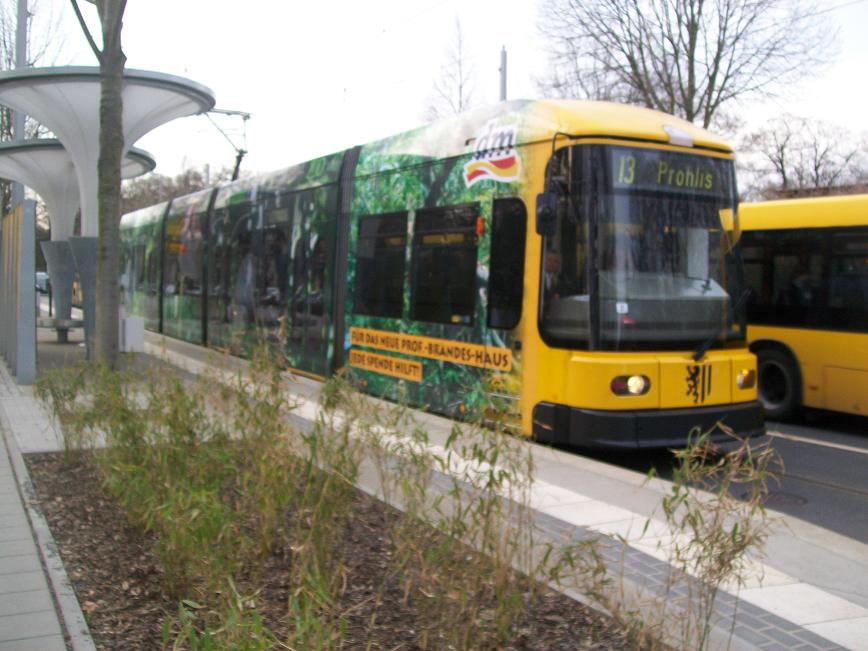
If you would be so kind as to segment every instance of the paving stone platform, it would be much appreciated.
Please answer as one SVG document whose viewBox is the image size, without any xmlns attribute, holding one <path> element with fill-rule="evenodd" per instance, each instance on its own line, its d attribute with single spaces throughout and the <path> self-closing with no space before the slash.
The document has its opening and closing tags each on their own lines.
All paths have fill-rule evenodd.
<svg viewBox="0 0 868 651">
<path fill-rule="evenodd" d="M 0 427 L 4 432 L 3 443 L 0 447 L 0 651 L 61 651 L 67 648 L 48 578 L 43 566 L 36 538 L 29 521 L 24 497 L 21 493 L 10 455 L 17 452 L 10 449 L 11 430 L 26 419 L 22 412 L 23 403 L 28 400 L 19 393 L 4 367 L 0 367 Z"/>
<path fill-rule="evenodd" d="M 76 597 L 66 575 L 46 522 L 37 509 L 22 453 L 60 450 L 60 437 L 34 396 L 32 387 L 17 385 L 4 363 L 0 359 L 0 651 L 93 651 L 94 647 Z M 82 357 L 84 353 L 74 344 L 58 345 L 48 341 L 41 360 L 49 366 L 58 366 Z M 53 332 L 39 330 L 40 340 L 54 339 Z"/>
</svg>

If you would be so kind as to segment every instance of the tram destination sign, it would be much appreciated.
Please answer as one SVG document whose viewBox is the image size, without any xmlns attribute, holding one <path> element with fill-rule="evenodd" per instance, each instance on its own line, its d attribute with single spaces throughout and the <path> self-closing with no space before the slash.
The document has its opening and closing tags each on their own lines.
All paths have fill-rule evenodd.
<svg viewBox="0 0 868 651">
<path fill-rule="evenodd" d="M 613 189 L 646 192 L 684 193 L 694 195 L 721 197 L 729 197 L 731 182 L 731 164 L 729 160 L 704 155 L 688 154 L 652 149 L 613 147 L 611 151 L 611 181 Z"/>
</svg>

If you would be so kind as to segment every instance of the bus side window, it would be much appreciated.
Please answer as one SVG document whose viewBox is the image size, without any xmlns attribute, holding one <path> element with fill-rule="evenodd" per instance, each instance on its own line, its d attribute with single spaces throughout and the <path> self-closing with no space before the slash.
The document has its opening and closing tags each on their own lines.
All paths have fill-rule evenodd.
<svg viewBox="0 0 868 651">
<path fill-rule="evenodd" d="M 488 328 L 512 329 L 516 327 L 521 317 L 523 291 L 527 212 L 524 203 L 518 198 L 494 200 L 492 222 L 490 269 L 488 288 Z"/>
<path fill-rule="evenodd" d="M 828 298 L 828 308 L 822 311 L 821 320 L 826 327 L 862 332 L 868 332 L 868 232 L 856 229 L 829 229 L 830 243 L 825 288 Z"/>
</svg>

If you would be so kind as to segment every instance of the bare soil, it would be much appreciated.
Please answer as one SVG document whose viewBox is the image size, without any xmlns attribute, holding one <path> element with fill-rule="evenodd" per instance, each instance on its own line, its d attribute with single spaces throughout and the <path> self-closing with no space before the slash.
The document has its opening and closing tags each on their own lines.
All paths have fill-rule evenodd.
<svg viewBox="0 0 868 651">
<path fill-rule="evenodd" d="M 30 455 L 26 457 L 38 498 L 91 629 L 98 650 L 160 649 L 172 647 L 163 643 L 164 626 L 170 627 L 179 605 L 162 594 L 161 570 L 151 552 L 155 538 L 131 526 L 122 511 L 103 490 L 88 452 L 65 455 L 61 453 Z M 397 583 L 381 591 L 383 571 L 389 564 L 389 544 L 385 531 L 388 507 L 360 492 L 355 506 L 353 523 L 343 544 L 347 578 L 339 609 L 349 613 L 342 649 L 419 649 L 413 608 Z M 629 646 L 623 632 L 606 617 L 554 591 L 544 591 L 541 598 L 529 607 L 514 642 L 503 651 L 536 650 L 616 650 Z M 268 557 L 255 603 L 269 627 L 282 639 L 287 628 L 287 603 L 291 556 L 288 549 Z M 381 592 L 378 600 L 369 599 L 375 590 Z"/>
</svg>

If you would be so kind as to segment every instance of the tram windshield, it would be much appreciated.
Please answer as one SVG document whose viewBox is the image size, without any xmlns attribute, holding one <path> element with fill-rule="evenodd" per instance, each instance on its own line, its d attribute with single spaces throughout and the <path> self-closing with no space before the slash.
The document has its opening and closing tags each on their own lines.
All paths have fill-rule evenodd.
<svg viewBox="0 0 868 651">
<path fill-rule="evenodd" d="M 709 347 L 733 339 L 744 339 L 744 304 L 737 238 L 733 163 L 727 159 L 646 148 L 595 145 L 570 147 L 557 152 L 548 181 L 548 191 L 557 196 L 557 223 L 544 239 L 540 322 L 544 337 L 555 345 L 606 350 L 640 350 Z"/>
</svg>

